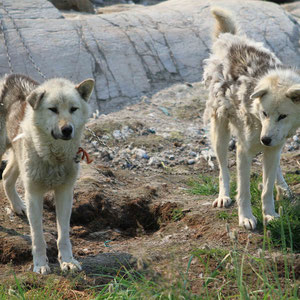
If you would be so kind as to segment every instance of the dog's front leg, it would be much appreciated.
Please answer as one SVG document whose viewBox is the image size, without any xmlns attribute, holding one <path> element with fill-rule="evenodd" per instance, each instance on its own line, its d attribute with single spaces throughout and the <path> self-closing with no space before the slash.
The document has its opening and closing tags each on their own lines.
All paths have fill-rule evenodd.
<svg viewBox="0 0 300 300">
<path fill-rule="evenodd" d="M 71 242 L 69 237 L 70 221 L 72 207 L 73 197 L 73 186 L 63 186 L 55 190 L 56 208 L 56 213 L 58 233 L 58 238 L 57 242 L 58 248 L 58 257 L 60 264 L 61 270 L 63 271 L 72 270 L 70 271 L 78 270 L 82 270 L 79 262 L 73 258 Z"/>
<path fill-rule="evenodd" d="M 46 274 L 50 272 L 50 269 L 48 265 L 48 260 L 46 254 L 46 244 L 43 233 L 42 217 L 43 201 L 43 192 L 34 188 L 30 188 L 25 185 L 25 197 L 26 201 L 27 213 L 31 231 L 32 245 L 32 250 L 33 260 L 34 266 L 33 271 L 41 274 Z"/>
<path fill-rule="evenodd" d="M 252 155 L 240 145 L 238 143 L 237 150 L 237 172 L 238 190 L 237 199 L 238 205 L 239 225 L 244 227 L 247 229 L 255 229 L 257 221 L 252 212 L 251 205 L 250 182 L 250 169 L 253 155 Z"/>
<path fill-rule="evenodd" d="M 274 197 L 273 194 L 275 181 L 278 170 L 280 160 L 281 148 L 279 147 L 274 148 L 272 147 L 267 147 L 263 153 L 263 180 L 262 203 L 262 209 L 265 221 L 268 222 L 279 216 L 275 211 Z"/>
</svg>

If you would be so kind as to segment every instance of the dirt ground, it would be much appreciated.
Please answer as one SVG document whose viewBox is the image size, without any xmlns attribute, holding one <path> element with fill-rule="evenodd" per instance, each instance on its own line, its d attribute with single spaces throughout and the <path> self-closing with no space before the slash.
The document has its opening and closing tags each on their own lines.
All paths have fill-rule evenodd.
<svg viewBox="0 0 300 300">
<path fill-rule="evenodd" d="M 92 275 L 103 271 L 104 267 L 113 268 L 119 266 L 117 262 L 123 261 L 138 267 L 145 266 L 173 281 L 185 271 L 193 250 L 209 248 L 228 249 L 232 246 L 226 227 L 228 223 L 230 228 L 237 231 L 240 245 L 245 245 L 249 232 L 239 227 L 236 213 L 236 202 L 228 209 L 216 209 L 211 207 L 211 203 L 215 196 L 205 196 L 193 195 L 188 192 L 188 182 L 192 179 L 197 180 L 199 175 L 218 176 L 217 166 L 214 157 L 209 151 L 209 141 L 202 123 L 202 115 L 206 93 L 201 83 L 176 85 L 121 111 L 104 116 L 95 114 L 87 126 L 102 138 L 98 142 L 88 130 L 83 142 L 83 146 L 94 160 L 90 166 L 81 161 L 82 170 L 75 189 L 73 211 L 71 221 L 71 238 L 75 257 L 81 261 L 83 266 L 82 281 L 74 289 L 81 290 L 87 285 L 98 284 L 106 280 Z M 32 271 L 32 263 L 29 226 L 26 217 L 15 216 L 11 211 L 1 185 L 0 192 L 0 281 L 10 280 L 13 271 L 20 276 Z M 48 246 L 48 255 L 52 270 L 60 281 L 67 277 L 58 271 L 56 240 L 55 207 L 52 194 L 45 195 L 44 208 L 44 226 L 45 236 Z M 282 156 L 283 172 L 299 172 L 300 151 L 296 149 L 293 141 L 289 140 Z M 262 234 L 258 230 L 251 234 L 250 249 L 254 254 L 261 248 Z M 197 293 L 198 282 L 201 271 L 192 262 L 191 267 L 192 290 Z M 253 164 L 253 172 L 261 173 L 261 159 L 258 155 Z M 229 164 L 231 171 L 235 173 L 235 151 L 231 150 Z M 221 210 L 235 216 L 226 221 L 219 217 Z M 300 182 L 290 187 L 295 194 L 300 194 Z M 18 188 L 21 195 L 23 191 L 20 182 Z M 106 141 L 106 145 L 101 145 L 102 141 Z"/>
</svg>

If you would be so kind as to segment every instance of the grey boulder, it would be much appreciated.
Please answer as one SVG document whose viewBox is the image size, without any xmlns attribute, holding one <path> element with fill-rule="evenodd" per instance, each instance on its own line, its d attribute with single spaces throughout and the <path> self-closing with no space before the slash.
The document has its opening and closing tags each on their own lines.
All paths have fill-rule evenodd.
<svg viewBox="0 0 300 300">
<path fill-rule="evenodd" d="M 151 7 L 138 7 L 125 12 L 97 15 L 78 14 L 66 17 L 49 2 L 45 0 L 33 0 L 11 1 L 5 0 L 0 8 L 1 16 L 0 55 L 1 75 L 10 72 L 9 57 L 13 71 L 27 74 L 37 80 L 44 80 L 43 75 L 47 78 L 62 76 L 77 82 L 92 76 L 97 84 L 91 101 L 93 108 L 107 113 L 139 100 L 144 95 L 151 94 L 176 82 L 196 82 L 202 79 L 202 61 L 208 57 L 211 43 L 211 32 L 214 23 L 210 13 L 210 6 L 217 5 L 230 9 L 236 16 L 237 21 L 248 36 L 260 41 L 277 54 L 284 63 L 297 67 L 300 65 L 299 46 L 299 24 L 281 7 L 273 3 L 261 1 L 246 1 L 170 0 Z"/>
</svg>

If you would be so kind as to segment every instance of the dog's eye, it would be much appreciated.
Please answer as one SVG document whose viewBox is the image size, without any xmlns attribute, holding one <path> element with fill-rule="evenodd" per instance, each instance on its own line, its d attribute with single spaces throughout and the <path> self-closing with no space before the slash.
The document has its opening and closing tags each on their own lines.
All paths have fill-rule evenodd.
<svg viewBox="0 0 300 300">
<path fill-rule="evenodd" d="M 50 108 L 49 109 L 49 110 L 56 114 L 58 114 L 58 109 L 56 107 L 52 107 Z"/>
<path fill-rule="evenodd" d="M 267 117 L 267 113 L 264 111 L 263 110 L 263 114 L 266 118 Z"/>
<path fill-rule="evenodd" d="M 279 114 L 278 121 L 279 121 L 286 118 L 288 116 L 284 114 L 280 115 Z"/>
<path fill-rule="evenodd" d="M 70 112 L 71 113 L 76 112 L 74 111 L 78 110 L 78 107 L 71 107 Z"/>
</svg>

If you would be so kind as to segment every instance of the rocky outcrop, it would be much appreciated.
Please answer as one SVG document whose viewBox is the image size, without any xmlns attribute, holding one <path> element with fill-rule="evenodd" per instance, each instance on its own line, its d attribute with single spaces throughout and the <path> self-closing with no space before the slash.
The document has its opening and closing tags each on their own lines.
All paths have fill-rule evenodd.
<svg viewBox="0 0 300 300">
<path fill-rule="evenodd" d="M 81 12 L 93 13 L 95 12 L 94 9 L 93 4 L 88 0 L 48 0 L 57 8 L 63 10 L 73 10 Z"/>
<path fill-rule="evenodd" d="M 246 1 L 170 0 L 154 6 L 134 9 L 116 14 L 98 15 L 81 15 L 67 19 L 47 0 L 35 0 L 13 1 L 4 0 L 0 10 L 1 15 L 0 56 L 1 74 L 10 72 L 9 59 L 14 71 L 27 74 L 38 80 L 43 80 L 41 73 L 46 77 L 61 76 L 66 77 L 77 82 L 87 77 L 93 77 L 96 82 L 95 92 L 91 101 L 93 108 L 106 112 L 116 110 L 125 105 L 139 100 L 142 96 L 150 94 L 175 82 L 194 82 L 202 79 L 202 62 L 208 55 L 211 42 L 210 33 L 214 23 L 209 11 L 211 5 L 222 5 L 233 11 L 242 29 L 251 37 L 262 42 L 279 56 L 285 63 L 298 67 L 300 63 L 298 43 L 299 37 L 299 24 L 278 5 L 262 1 Z"/>
</svg>

